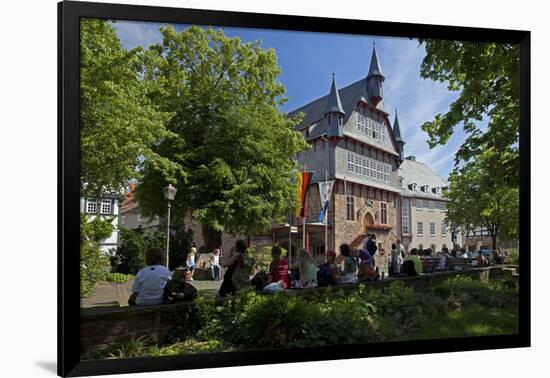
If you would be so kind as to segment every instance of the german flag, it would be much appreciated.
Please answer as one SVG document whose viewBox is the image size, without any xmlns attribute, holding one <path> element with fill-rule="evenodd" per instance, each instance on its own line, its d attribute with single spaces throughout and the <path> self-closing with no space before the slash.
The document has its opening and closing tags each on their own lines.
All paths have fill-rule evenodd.
<svg viewBox="0 0 550 378">
<path fill-rule="evenodd" d="M 296 217 L 303 217 L 306 215 L 305 202 L 306 196 L 309 186 L 313 172 L 298 172 L 298 185 L 297 198 Z"/>
</svg>

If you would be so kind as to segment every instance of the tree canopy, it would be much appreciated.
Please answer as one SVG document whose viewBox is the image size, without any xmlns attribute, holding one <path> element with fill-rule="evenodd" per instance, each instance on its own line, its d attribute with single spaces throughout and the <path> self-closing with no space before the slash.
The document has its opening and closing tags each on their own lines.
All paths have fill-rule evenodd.
<svg viewBox="0 0 550 378">
<path fill-rule="evenodd" d="M 172 207 L 174 212 L 181 219 L 185 214 L 216 232 L 245 233 L 265 232 L 273 221 L 280 221 L 289 214 L 295 194 L 295 154 L 308 147 L 302 136 L 293 130 L 299 119 L 289 119 L 278 107 L 284 102 L 284 86 L 276 80 L 280 72 L 274 50 L 263 50 L 258 42 L 244 43 L 237 38 L 228 38 L 222 31 L 192 27 L 178 33 L 171 27 L 165 27 L 161 29 L 163 43 L 150 47 L 145 78 L 158 83 L 148 97 L 160 111 L 174 113 L 165 126 L 169 134 L 152 147 L 153 151 L 166 160 L 145 160 L 142 179 L 137 191 L 140 208 L 145 215 L 164 214 L 167 208 L 161 189 L 170 182 L 179 189 Z"/>
<path fill-rule="evenodd" d="M 125 187 L 130 179 L 140 177 L 138 168 L 143 158 L 153 161 L 159 160 L 159 156 L 154 154 L 152 147 L 159 139 L 168 136 L 164 125 L 171 115 L 170 111 L 161 111 L 147 96 L 155 85 L 144 77 L 144 63 L 147 54 L 139 47 L 128 51 L 124 49 L 111 23 L 105 20 L 83 18 L 81 22 L 80 61 L 80 141 L 81 145 L 80 178 L 83 194 L 99 196 L 103 191 L 110 191 Z"/>
<path fill-rule="evenodd" d="M 497 151 L 511 151 L 516 155 L 511 161 L 503 178 L 509 183 L 518 184 L 519 147 L 519 45 L 498 43 L 472 42 L 445 40 L 421 40 L 427 50 L 421 66 L 421 77 L 447 83 L 449 90 L 461 92 L 459 98 L 453 102 L 446 113 L 436 115 L 434 119 L 423 124 L 422 128 L 429 136 L 428 144 L 433 147 L 439 144 L 446 144 L 457 126 L 461 125 L 468 136 L 460 147 L 455 157 L 456 165 L 468 161 L 487 148 Z M 479 123 L 485 115 L 489 118 L 486 131 L 479 127 Z"/>
<path fill-rule="evenodd" d="M 446 82 L 450 90 L 461 91 L 458 99 L 452 103 L 448 111 L 423 124 L 422 128 L 429 136 L 428 143 L 430 147 L 446 144 L 458 126 L 462 125 L 467 136 L 455 155 L 455 167 L 449 178 L 450 185 L 445 194 L 449 199 L 447 218 L 449 225 L 468 231 L 477 226 L 485 226 L 493 238 L 493 245 L 495 249 L 497 236 L 505 239 L 518 238 L 519 207 L 519 45 L 494 43 L 441 40 L 420 40 L 426 46 L 426 55 L 421 66 L 421 77 Z M 485 116 L 488 120 L 486 128 L 479 127 Z"/>
<path fill-rule="evenodd" d="M 497 239 L 510 240 L 518 237 L 519 212 L 519 188 L 501 184 L 506 171 L 494 168 L 508 165 L 515 155 L 511 152 L 505 153 L 486 147 L 477 157 L 460 168 L 451 173 L 449 180 L 449 188 L 444 194 L 451 200 L 447 205 L 447 220 L 450 225 L 467 233 L 477 227 L 484 226 L 492 237 L 493 249 L 497 248 Z"/>
</svg>

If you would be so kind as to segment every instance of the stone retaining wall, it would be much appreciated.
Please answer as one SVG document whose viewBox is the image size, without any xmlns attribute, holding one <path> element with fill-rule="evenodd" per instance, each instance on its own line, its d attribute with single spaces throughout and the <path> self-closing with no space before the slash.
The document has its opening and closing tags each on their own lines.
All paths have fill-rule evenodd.
<svg viewBox="0 0 550 378">
<path fill-rule="evenodd" d="M 174 314 L 189 311 L 189 304 L 177 304 L 139 307 L 101 308 L 101 307 L 81 309 L 80 346 L 81 353 L 102 348 L 112 343 L 127 341 L 141 337 L 146 336 L 159 343 L 164 342 L 172 327 Z M 391 283 L 398 280 L 404 282 L 406 286 L 413 287 L 418 290 L 428 289 L 452 277 L 465 276 L 477 280 L 486 281 L 499 278 L 517 279 L 517 275 L 513 277 L 514 269 L 503 267 L 487 267 L 456 271 L 439 272 L 415 277 L 408 277 L 396 279 L 390 279 L 364 284 L 368 287 L 383 289 Z M 285 292 L 285 295 L 311 296 L 326 289 L 316 289 L 294 290 Z M 357 284 L 337 286 L 336 290 L 351 291 L 357 288 Z"/>
</svg>

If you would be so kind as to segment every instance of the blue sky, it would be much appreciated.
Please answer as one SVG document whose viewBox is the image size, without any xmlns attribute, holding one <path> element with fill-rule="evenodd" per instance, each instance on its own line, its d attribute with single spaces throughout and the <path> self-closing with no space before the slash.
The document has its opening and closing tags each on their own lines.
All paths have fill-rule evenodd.
<svg viewBox="0 0 550 378">
<path fill-rule="evenodd" d="M 421 61 L 425 55 L 424 46 L 419 46 L 418 41 L 402 38 L 321 33 L 232 28 L 222 28 L 228 36 L 239 37 L 244 41 L 261 40 L 263 48 L 275 48 L 277 55 L 278 63 L 282 70 L 279 80 L 286 86 L 288 101 L 281 110 L 290 111 L 328 93 L 330 88 L 332 72 L 335 73 L 337 86 L 341 88 L 366 76 L 369 67 L 374 41 L 382 71 L 386 77 L 384 85 L 384 102 L 393 119 L 394 109 L 398 110 L 402 136 L 406 142 L 405 155 L 415 155 L 418 161 L 426 163 L 441 176 L 446 179 L 454 164 L 454 155 L 465 137 L 465 133 L 458 127 L 447 145 L 430 149 L 426 142 L 427 136 L 419 127 L 426 121 L 433 119 L 435 115 L 446 112 L 450 104 L 458 97 L 458 93 L 449 91 L 444 83 L 421 79 L 419 73 Z M 114 24 L 124 48 L 145 47 L 162 41 L 159 29 L 161 24 L 148 22 L 118 21 Z M 178 30 L 185 29 L 187 25 L 173 25 Z"/>
</svg>

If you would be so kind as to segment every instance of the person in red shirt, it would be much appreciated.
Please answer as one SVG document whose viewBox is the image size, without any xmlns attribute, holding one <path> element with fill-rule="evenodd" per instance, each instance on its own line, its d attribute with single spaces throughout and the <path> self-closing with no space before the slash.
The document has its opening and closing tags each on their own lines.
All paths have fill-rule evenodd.
<svg viewBox="0 0 550 378">
<path fill-rule="evenodd" d="M 288 289 L 289 283 L 289 268 L 288 261 L 282 257 L 282 249 L 278 246 L 273 246 L 271 250 L 272 260 L 269 267 L 269 282 L 280 282 L 282 289 Z"/>
</svg>

